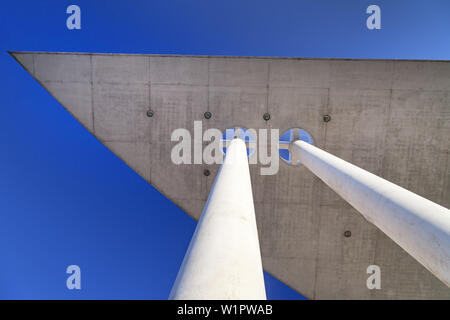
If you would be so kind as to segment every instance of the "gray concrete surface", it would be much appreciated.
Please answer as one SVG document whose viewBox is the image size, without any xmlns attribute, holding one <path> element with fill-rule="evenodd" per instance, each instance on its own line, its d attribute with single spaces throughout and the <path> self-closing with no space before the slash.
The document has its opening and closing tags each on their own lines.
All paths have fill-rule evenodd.
<svg viewBox="0 0 450 320">
<path fill-rule="evenodd" d="M 281 132 L 294 127 L 303 128 L 310 133 L 318 147 L 443 206 L 450 207 L 450 61 L 410 61 L 218 57 L 13 52 L 15 59 L 94 135 L 138 173 L 195 219 L 199 218 L 218 168 L 218 165 L 173 165 L 170 159 L 170 133 L 177 128 L 193 129 L 193 120 L 202 120 L 204 128 L 223 129 L 239 125 L 249 128 L 279 128 Z M 250 167 L 264 269 L 310 299 L 450 299 L 450 289 L 442 283 L 305 168 L 292 166 L 281 161 L 279 173 L 274 176 L 260 176 L 258 164 Z M 368 290 L 366 286 L 366 268 L 373 263 L 381 267 L 381 290 Z M 213 113 L 208 121 L 202 117 L 205 110 Z M 149 107 L 155 112 L 152 118 L 145 116 Z M 267 123 L 262 117 L 266 111 L 272 115 Z M 323 122 L 323 114 L 331 115 L 331 122 Z M 202 175 L 205 167 L 212 171 L 209 177 Z M 342 235 L 347 229 L 353 233 L 349 239 Z"/>
</svg>

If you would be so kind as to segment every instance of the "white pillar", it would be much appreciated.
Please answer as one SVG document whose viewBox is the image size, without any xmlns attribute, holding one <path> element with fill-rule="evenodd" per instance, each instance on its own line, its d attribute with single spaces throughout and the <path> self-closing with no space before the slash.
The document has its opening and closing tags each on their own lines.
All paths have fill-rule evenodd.
<svg viewBox="0 0 450 320">
<path fill-rule="evenodd" d="M 261 259 L 247 156 L 246 145 L 242 140 L 237 138 L 232 140 L 227 148 L 225 160 L 218 173 L 188 249 L 171 292 L 169 299 L 187 300 L 210 299 L 255 299 L 262 300 L 266 297 Z"/>
<path fill-rule="evenodd" d="M 297 159 L 365 217 L 382 231 L 449 287 L 450 285 L 450 210 L 415 194 L 390 182 L 368 172 L 303 141 L 297 140 L 291 144 L 291 151 L 293 155 Z"/>
</svg>

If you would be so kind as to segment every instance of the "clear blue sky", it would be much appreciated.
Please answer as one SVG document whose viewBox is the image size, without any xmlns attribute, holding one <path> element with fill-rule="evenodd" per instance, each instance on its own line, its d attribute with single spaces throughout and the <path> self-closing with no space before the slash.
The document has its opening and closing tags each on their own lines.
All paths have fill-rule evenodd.
<svg viewBox="0 0 450 320">
<path fill-rule="evenodd" d="M 450 59 L 450 0 L 408 0 L 368 1 L 364 0 L 220 1 L 203 0 L 113 1 L 96 0 L 92 1 L 0 1 L 0 140 L 0 298 L 53 299 L 103 298 L 120 299 L 166 299 L 178 270 L 196 223 L 129 168 L 91 135 L 7 54 L 7 50 L 132 53 L 156 53 L 312 57 L 423 59 Z M 267 297 L 275 299 L 297 299 L 302 297 L 270 276 L 266 275 Z M 82 291 L 70 291 L 65 288 L 66 266 L 76 264 L 82 268 Z M 78 4 L 82 11 L 82 30 L 70 31 L 65 27 L 66 9 L 69 4 Z M 382 30 L 370 31 L 365 27 L 366 9 L 369 4 L 378 4 L 382 11 Z"/>
</svg>

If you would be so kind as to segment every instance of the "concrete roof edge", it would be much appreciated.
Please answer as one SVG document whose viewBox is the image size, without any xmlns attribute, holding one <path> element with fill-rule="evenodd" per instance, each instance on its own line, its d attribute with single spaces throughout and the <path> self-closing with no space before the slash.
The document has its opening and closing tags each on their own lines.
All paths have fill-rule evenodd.
<svg viewBox="0 0 450 320">
<path fill-rule="evenodd" d="M 20 51 L 6 50 L 10 55 L 14 56 L 14 54 L 60 54 L 83 55 L 98 55 L 100 56 L 105 55 L 128 56 L 137 56 L 170 57 L 182 57 L 205 58 L 232 58 L 241 59 L 245 58 L 252 59 L 272 59 L 295 60 L 320 60 L 347 61 L 396 61 L 419 62 L 445 62 L 450 63 L 450 60 L 446 60 L 408 59 L 381 59 L 359 58 L 338 58 L 316 57 L 296 57 L 274 56 L 244 56 L 210 55 L 176 54 L 160 54 L 138 53 L 127 53 L 85 52 L 62 52 L 28 51 Z"/>
</svg>

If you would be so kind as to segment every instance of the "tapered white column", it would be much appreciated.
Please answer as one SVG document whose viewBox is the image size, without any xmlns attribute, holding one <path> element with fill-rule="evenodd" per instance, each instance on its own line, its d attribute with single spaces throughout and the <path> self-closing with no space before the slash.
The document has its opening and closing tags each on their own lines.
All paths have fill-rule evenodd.
<svg viewBox="0 0 450 320">
<path fill-rule="evenodd" d="M 450 286 L 450 210 L 370 173 L 303 141 L 298 140 L 290 144 L 290 148 L 293 155 L 297 159 L 358 211 L 369 221 L 376 226 L 448 286 Z"/>
<path fill-rule="evenodd" d="M 169 299 L 266 299 L 265 289 L 252 192 L 246 147 L 242 139 L 232 139 L 227 149 L 225 160 L 219 171 L 188 249 L 171 292 Z"/>
</svg>

